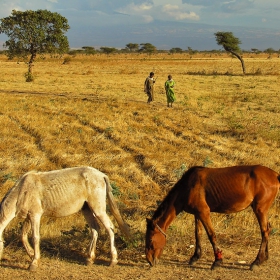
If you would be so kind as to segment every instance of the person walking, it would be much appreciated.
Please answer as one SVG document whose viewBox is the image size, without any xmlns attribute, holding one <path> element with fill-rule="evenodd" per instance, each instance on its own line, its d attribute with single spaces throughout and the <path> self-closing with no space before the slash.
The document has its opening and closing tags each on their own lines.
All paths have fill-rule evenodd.
<svg viewBox="0 0 280 280">
<path fill-rule="evenodd" d="M 144 83 L 144 91 L 148 96 L 147 104 L 148 102 L 148 104 L 153 101 L 154 101 L 154 84 L 156 80 L 155 78 L 154 80 L 154 74 L 152 71 L 149 76 L 146 79 Z"/>
<path fill-rule="evenodd" d="M 172 75 L 168 75 L 168 79 L 165 83 L 165 87 L 167 100 L 167 107 L 172 107 L 173 102 L 176 100 L 175 93 L 174 94 L 174 89 L 175 83 L 173 79 L 172 80 Z"/>
</svg>

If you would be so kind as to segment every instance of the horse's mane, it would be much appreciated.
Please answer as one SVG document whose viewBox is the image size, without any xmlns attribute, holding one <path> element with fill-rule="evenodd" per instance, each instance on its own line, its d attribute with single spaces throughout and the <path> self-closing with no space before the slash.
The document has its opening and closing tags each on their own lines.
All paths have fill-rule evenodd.
<svg viewBox="0 0 280 280">
<path fill-rule="evenodd" d="M 158 221 L 164 214 L 170 205 L 177 197 L 178 196 L 180 187 L 187 182 L 191 174 L 193 173 L 194 169 L 201 168 L 201 166 L 193 166 L 185 172 L 182 176 L 175 184 L 170 190 L 164 199 L 158 207 L 154 213 L 153 217 L 152 218 L 153 221 Z"/>
</svg>

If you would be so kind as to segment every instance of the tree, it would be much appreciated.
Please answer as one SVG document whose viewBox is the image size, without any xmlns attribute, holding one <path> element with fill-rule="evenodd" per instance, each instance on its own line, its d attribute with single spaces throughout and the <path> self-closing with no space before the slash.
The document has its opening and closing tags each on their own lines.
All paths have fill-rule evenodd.
<svg viewBox="0 0 280 280">
<path fill-rule="evenodd" d="M 195 50 L 194 50 L 190 47 L 189 46 L 187 52 L 191 55 L 195 54 L 199 51 Z"/>
<path fill-rule="evenodd" d="M 155 46 L 150 43 L 141 43 L 140 45 L 141 47 L 139 51 L 141 52 L 145 52 L 150 54 L 156 52 L 156 50 L 157 50 Z"/>
<path fill-rule="evenodd" d="M 256 54 L 260 53 L 260 51 L 256 48 L 251 48 L 251 51 Z"/>
<path fill-rule="evenodd" d="M 168 51 L 171 53 L 182 53 L 183 51 L 181 48 L 177 47 L 175 48 L 173 48 Z"/>
<path fill-rule="evenodd" d="M 117 49 L 113 47 L 100 47 L 100 49 L 103 53 L 110 54 L 118 51 L 117 50 Z"/>
<path fill-rule="evenodd" d="M 135 43 L 130 43 L 126 45 L 126 49 L 130 51 L 130 52 L 134 52 L 138 51 L 139 47 L 139 44 Z"/>
<path fill-rule="evenodd" d="M 242 65 L 243 73 L 244 74 L 246 74 L 245 64 L 243 58 L 237 53 L 240 52 L 239 44 L 241 44 L 241 42 L 238 38 L 234 36 L 232 32 L 218 32 L 214 34 L 216 37 L 217 44 L 223 46 L 224 50 L 228 52 L 237 57 L 240 61 Z"/>
<path fill-rule="evenodd" d="M 53 13 L 46 10 L 40 10 L 34 11 L 28 10 L 24 12 L 13 10 L 11 16 L 0 19 L 0 33 L 3 33 L 7 35 L 9 39 L 5 42 L 3 46 L 8 49 L 7 54 L 10 60 L 16 57 L 21 58 L 27 58 L 30 54 L 30 59 L 28 65 L 28 71 L 26 75 L 26 81 L 33 81 L 33 64 L 38 54 L 55 53 L 63 54 L 69 50 L 69 45 L 67 37 L 64 34 L 70 27 L 66 18 L 57 13 Z"/>
<path fill-rule="evenodd" d="M 95 48 L 90 46 L 83 46 L 82 48 L 87 55 L 94 55 L 96 52 Z"/>
</svg>

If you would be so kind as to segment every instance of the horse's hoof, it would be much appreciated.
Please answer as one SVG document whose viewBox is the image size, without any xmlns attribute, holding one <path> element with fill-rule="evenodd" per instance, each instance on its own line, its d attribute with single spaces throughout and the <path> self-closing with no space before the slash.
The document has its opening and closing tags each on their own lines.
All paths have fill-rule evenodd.
<svg viewBox="0 0 280 280">
<path fill-rule="evenodd" d="M 37 270 L 38 266 L 33 264 L 31 264 L 28 269 L 30 272 L 33 272 Z"/>
<path fill-rule="evenodd" d="M 111 267 L 115 266 L 118 262 L 118 260 L 112 260 L 110 264 L 110 268 Z"/>
<path fill-rule="evenodd" d="M 189 265 L 191 266 L 195 264 L 198 260 L 198 258 L 191 258 L 189 261 Z"/>
<path fill-rule="evenodd" d="M 215 270 L 221 267 L 222 265 L 222 260 L 218 260 L 214 261 L 214 262 L 211 267 L 211 270 Z"/>
<path fill-rule="evenodd" d="M 91 259 L 86 259 L 86 263 L 85 261 L 86 266 L 89 266 L 93 264 L 95 262 Z"/>
<path fill-rule="evenodd" d="M 252 263 L 250 266 L 250 270 L 252 271 L 256 271 L 259 267 L 259 265 L 255 263 Z"/>
</svg>

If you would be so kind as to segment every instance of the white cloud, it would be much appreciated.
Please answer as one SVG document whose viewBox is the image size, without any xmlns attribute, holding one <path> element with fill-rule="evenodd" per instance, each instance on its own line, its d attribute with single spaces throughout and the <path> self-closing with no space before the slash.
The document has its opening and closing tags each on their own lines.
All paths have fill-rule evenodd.
<svg viewBox="0 0 280 280">
<path fill-rule="evenodd" d="M 153 17 L 149 15 L 144 15 L 143 18 L 145 23 L 149 23 L 154 21 Z"/>
<path fill-rule="evenodd" d="M 133 3 L 131 5 L 133 10 L 138 11 L 147 11 L 152 9 L 152 5 L 150 4 L 146 4 L 146 3 L 139 5 L 138 6 Z"/>
<path fill-rule="evenodd" d="M 194 12 L 186 12 L 182 11 L 182 10 L 179 6 L 175 5 L 168 4 L 163 7 L 162 11 L 168 15 L 169 16 L 177 20 L 191 19 L 192 20 L 199 20 L 199 16 Z"/>
<path fill-rule="evenodd" d="M 142 12 L 146 12 L 152 9 L 153 6 L 151 4 L 145 3 L 138 5 L 134 5 L 136 4 L 132 3 L 124 7 L 119 8 L 115 11 L 122 13 L 131 14 L 141 14 Z"/>
<path fill-rule="evenodd" d="M 11 3 L 10 5 L 9 3 L 7 4 L 5 3 L 1 5 L 0 15 L 0 19 L 1 18 L 7 17 L 11 15 L 12 10 L 22 10 L 22 8 L 18 5 Z"/>
<path fill-rule="evenodd" d="M 21 0 L 0 0 L 1 4 L 0 15 L 1 18 L 10 16 L 12 12 L 12 10 L 23 11 L 27 10 L 31 10 L 46 9 L 51 10 L 53 6 L 56 2 L 56 0 L 46 0 L 48 1 L 42 0 L 25 1 Z"/>
</svg>

